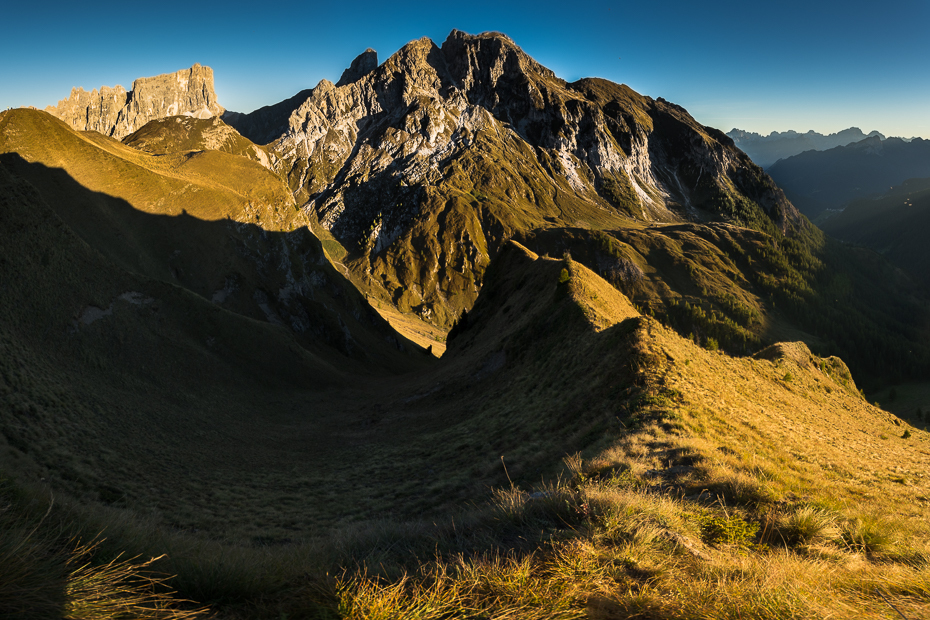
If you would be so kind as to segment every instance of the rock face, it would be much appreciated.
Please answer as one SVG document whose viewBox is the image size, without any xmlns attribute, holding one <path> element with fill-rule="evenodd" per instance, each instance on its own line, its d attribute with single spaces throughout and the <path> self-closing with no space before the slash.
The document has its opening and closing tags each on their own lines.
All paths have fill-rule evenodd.
<svg viewBox="0 0 930 620">
<path fill-rule="evenodd" d="M 81 88 L 73 88 L 69 98 L 59 102 L 57 106 L 49 106 L 46 111 L 65 121 L 77 130 L 93 130 L 121 140 L 150 121 L 171 116 L 187 116 L 203 119 L 222 115 L 224 110 L 217 102 L 214 90 L 213 70 L 195 63 L 192 68 L 148 78 L 140 78 L 134 81 L 132 90 L 128 92 L 121 86 L 101 88 L 99 92 L 95 89 L 88 93 Z"/>
<path fill-rule="evenodd" d="M 349 68 L 344 71 L 336 86 L 342 86 L 356 81 L 375 70 L 378 66 L 378 61 L 377 52 L 371 48 L 367 48 L 364 52 L 354 59 Z"/>
<path fill-rule="evenodd" d="M 384 291 L 399 308 L 447 325 L 476 298 L 486 266 L 505 240 L 525 230 L 550 227 L 619 228 L 634 220 L 654 222 L 725 221 L 745 226 L 773 226 L 790 232 L 801 217 L 767 176 L 721 132 L 698 124 L 684 109 L 663 100 L 641 96 L 625 86 L 596 78 L 567 83 L 523 52 L 510 38 L 496 32 L 473 36 L 454 30 L 440 48 L 427 37 L 407 44 L 378 67 L 371 49 L 356 58 L 337 84 L 325 80 L 305 94 L 253 113 L 223 117 L 246 137 L 263 144 L 277 157 L 276 171 L 286 178 L 299 204 L 349 252 L 344 262 L 361 288 Z"/>
</svg>

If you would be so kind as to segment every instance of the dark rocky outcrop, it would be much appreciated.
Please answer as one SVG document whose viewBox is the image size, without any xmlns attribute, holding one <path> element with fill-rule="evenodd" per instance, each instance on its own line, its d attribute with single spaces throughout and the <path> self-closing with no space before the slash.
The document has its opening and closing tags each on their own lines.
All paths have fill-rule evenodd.
<svg viewBox="0 0 930 620">
<path fill-rule="evenodd" d="M 377 52 L 371 48 L 367 48 L 364 52 L 354 59 L 349 68 L 344 71 L 336 86 L 342 86 L 357 81 L 377 68 L 378 64 Z"/>
</svg>

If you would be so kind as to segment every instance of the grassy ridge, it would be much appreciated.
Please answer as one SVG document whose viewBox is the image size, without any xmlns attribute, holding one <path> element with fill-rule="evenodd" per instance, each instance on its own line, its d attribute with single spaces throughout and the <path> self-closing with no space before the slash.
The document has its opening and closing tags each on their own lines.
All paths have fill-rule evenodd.
<svg viewBox="0 0 930 620">
<path fill-rule="evenodd" d="M 725 224 L 697 225 L 663 225 L 644 230 L 630 228 L 599 231 L 551 228 L 520 236 L 526 244 L 538 251 L 558 255 L 566 252 L 612 282 L 643 310 L 703 346 L 720 347 L 732 353 L 747 354 L 783 339 L 802 339 L 820 355 L 838 355 L 848 362 L 869 391 L 884 383 L 924 377 L 930 370 L 930 348 L 926 346 L 929 305 L 917 285 L 876 255 L 843 245 L 812 228 L 810 238 L 788 238 L 775 231 L 767 233 Z"/>
<path fill-rule="evenodd" d="M 152 121 L 122 140 L 124 144 L 148 153 L 162 155 L 195 151 L 220 151 L 249 158 L 271 169 L 272 159 L 266 148 L 254 144 L 218 118 L 200 119 L 182 116 L 176 116 Z"/>
</svg>

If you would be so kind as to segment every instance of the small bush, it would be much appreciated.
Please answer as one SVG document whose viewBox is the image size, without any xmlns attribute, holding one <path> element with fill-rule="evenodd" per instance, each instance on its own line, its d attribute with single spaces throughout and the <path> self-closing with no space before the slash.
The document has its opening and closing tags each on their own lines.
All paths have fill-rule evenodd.
<svg viewBox="0 0 930 620">
<path fill-rule="evenodd" d="M 740 546 L 750 546 L 759 528 L 759 524 L 747 522 L 738 516 L 731 516 L 726 515 L 705 517 L 701 526 L 703 539 L 710 544 L 730 544 Z"/>
</svg>

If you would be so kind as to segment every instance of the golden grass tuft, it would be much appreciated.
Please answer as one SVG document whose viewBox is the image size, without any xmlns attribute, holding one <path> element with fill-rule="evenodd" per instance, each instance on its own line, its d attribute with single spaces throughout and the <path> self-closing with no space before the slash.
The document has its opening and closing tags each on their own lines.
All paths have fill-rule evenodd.
<svg viewBox="0 0 930 620">
<path fill-rule="evenodd" d="M 100 550 L 102 538 L 85 544 L 66 537 L 61 525 L 52 527 L 52 505 L 32 527 L 27 526 L 30 518 L 21 505 L 7 504 L 0 513 L 0 617 L 21 620 L 60 618 L 67 620 L 108 620 L 127 619 L 150 620 L 189 620 L 203 616 L 208 611 L 204 607 L 178 597 L 169 584 L 171 576 L 158 573 L 152 567 L 161 557 L 148 559 L 116 557 L 104 561 Z"/>
<path fill-rule="evenodd" d="M 78 545 L 68 559 L 70 570 L 65 588 L 64 618 L 68 620 L 114 620 L 126 618 L 135 618 L 141 620 L 185 620 L 202 617 L 207 610 L 188 601 L 175 598 L 167 583 L 170 577 L 151 573 L 151 565 L 162 558 L 143 560 L 139 558 L 124 559 L 120 556 L 102 564 L 94 563 L 93 556 L 99 542 Z"/>
</svg>

